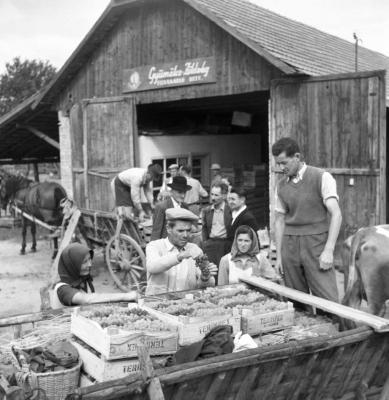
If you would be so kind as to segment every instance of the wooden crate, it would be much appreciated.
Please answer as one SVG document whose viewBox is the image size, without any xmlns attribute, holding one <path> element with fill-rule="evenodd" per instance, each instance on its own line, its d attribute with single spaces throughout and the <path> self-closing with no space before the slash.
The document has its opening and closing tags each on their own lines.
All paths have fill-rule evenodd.
<svg viewBox="0 0 389 400">
<path fill-rule="evenodd" d="M 102 328 L 98 323 L 79 314 L 79 309 L 76 309 L 71 316 L 71 333 L 83 341 L 104 356 L 109 360 L 133 357 L 137 357 L 137 349 L 138 343 L 145 344 L 148 348 L 151 355 L 171 354 L 177 351 L 178 345 L 178 334 L 175 327 L 171 327 L 171 330 L 163 331 L 155 333 L 138 332 L 134 331 L 126 331 L 119 329 Z"/>
<path fill-rule="evenodd" d="M 95 351 L 89 346 L 78 339 L 73 339 L 72 343 L 76 348 L 83 363 L 83 373 L 85 381 L 85 385 L 88 385 L 88 381 L 104 382 L 109 380 L 116 379 L 131 375 L 137 374 L 140 370 L 140 365 L 137 358 L 130 358 L 115 360 L 108 360 L 101 354 Z M 162 367 L 165 361 L 165 357 L 153 357 L 152 360 L 154 365 L 160 364 Z"/>
<path fill-rule="evenodd" d="M 203 339 L 206 334 L 211 331 L 212 328 L 223 325 L 232 325 L 234 335 L 241 330 L 241 316 L 233 313 L 227 315 L 207 317 L 196 317 L 196 318 L 185 316 L 179 316 L 179 317 L 157 311 L 145 304 L 142 307 L 150 313 L 166 323 L 177 327 L 178 333 L 178 342 L 181 346 L 190 344 Z"/>
<path fill-rule="evenodd" d="M 288 302 L 287 305 L 288 309 L 272 311 L 267 313 L 255 314 L 252 310 L 248 309 L 242 309 L 241 324 L 241 328 L 243 332 L 252 335 L 256 335 L 264 333 L 269 332 L 280 330 L 293 325 L 294 321 L 294 310 L 292 302 Z"/>
</svg>

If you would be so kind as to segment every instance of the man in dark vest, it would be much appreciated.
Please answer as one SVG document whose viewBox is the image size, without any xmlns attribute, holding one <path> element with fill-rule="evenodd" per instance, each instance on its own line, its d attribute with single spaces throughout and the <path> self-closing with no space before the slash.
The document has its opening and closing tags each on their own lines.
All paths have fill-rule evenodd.
<svg viewBox="0 0 389 400">
<path fill-rule="evenodd" d="M 277 250 L 277 257 L 276 268 L 279 273 L 283 273 L 286 286 L 333 301 L 339 302 L 335 272 L 333 264 L 334 250 L 341 224 L 342 218 L 339 206 L 335 179 L 327 172 L 321 169 L 306 165 L 301 159 L 300 149 L 296 141 L 286 136 L 272 145 L 272 153 L 278 166 L 285 175 L 278 183 L 275 196 L 275 231 Z"/>
</svg>

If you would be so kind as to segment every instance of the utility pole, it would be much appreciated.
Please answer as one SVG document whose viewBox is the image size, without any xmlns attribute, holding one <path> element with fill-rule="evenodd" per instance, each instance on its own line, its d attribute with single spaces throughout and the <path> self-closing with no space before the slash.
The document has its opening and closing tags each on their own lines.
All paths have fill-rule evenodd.
<svg viewBox="0 0 389 400">
<path fill-rule="evenodd" d="M 361 39 L 360 40 L 354 31 L 353 36 L 353 37 L 355 41 L 355 70 L 357 73 L 358 69 L 358 43 L 363 41 Z"/>
</svg>

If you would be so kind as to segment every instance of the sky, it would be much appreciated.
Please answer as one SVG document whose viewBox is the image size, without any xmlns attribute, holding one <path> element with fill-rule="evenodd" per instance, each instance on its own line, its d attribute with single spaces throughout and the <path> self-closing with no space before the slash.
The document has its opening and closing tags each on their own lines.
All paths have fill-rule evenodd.
<svg viewBox="0 0 389 400">
<path fill-rule="evenodd" d="M 6 63 L 19 56 L 23 59 L 34 59 L 47 60 L 57 68 L 62 66 L 94 24 L 109 3 L 109 0 L 0 0 L 0 73 L 4 73 Z M 389 0 L 250 0 L 254 3 L 287 17 L 307 24 L 331 34 L 353 42 L 354 31 L 361 40 L 361 45 L 389 56 L 389 41 L 387 36 L 389 28 Z"/>
</svg>

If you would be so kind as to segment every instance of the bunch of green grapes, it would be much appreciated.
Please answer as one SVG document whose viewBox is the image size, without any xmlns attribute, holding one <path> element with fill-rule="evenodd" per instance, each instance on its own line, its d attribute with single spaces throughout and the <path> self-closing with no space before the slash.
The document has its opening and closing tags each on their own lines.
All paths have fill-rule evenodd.
<svg viewBox="0 0 389 400">
<path fill-rule="evenodd" d="M 207 255 L 205 254 L 204 254 L 197 256 L 195 259 L 195 265 L 200 269 L 202 274 L 204 278 L 208 278 L 210 276 L 209 265 L 209 260 Z"/>
</svg>

